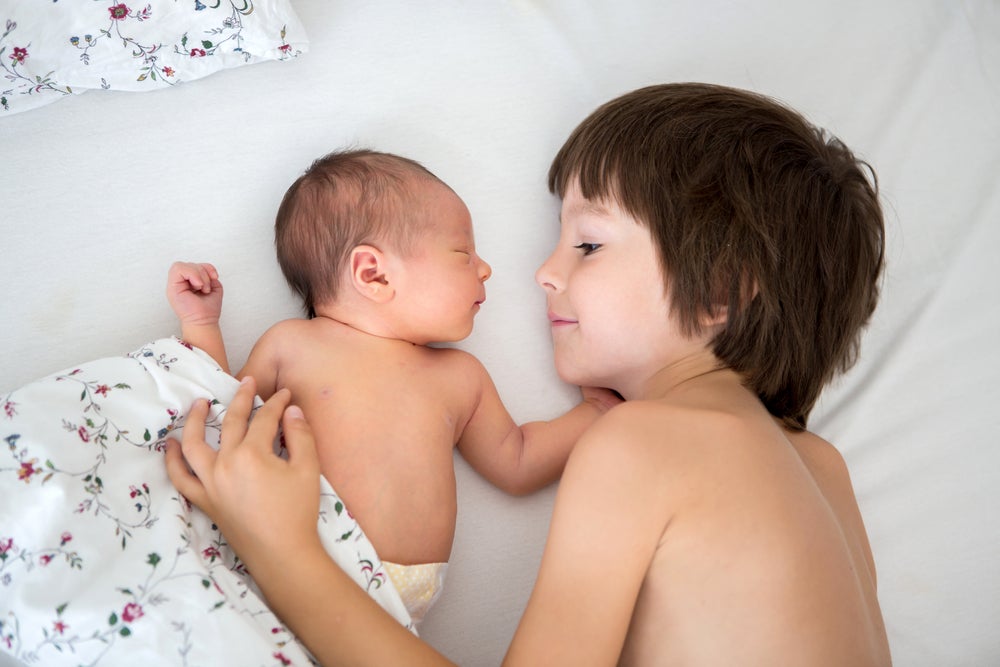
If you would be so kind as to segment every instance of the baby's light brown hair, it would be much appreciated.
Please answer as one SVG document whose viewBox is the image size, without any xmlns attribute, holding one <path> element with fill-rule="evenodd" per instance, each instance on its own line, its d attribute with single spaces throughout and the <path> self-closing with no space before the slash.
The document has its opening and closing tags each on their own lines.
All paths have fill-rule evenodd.
<svg viewBox="0 0 1000 667">
<path fill-rule="evenodd" d="M 414 190 L 429 181 L 443 183 L 418 162 L 397 155 L 365 149 L 332 152 L 316 160 L 287 190 L 278 209 L 275 224 L 275 240 L 278 262 L 288 283 L 301 298 L 308 316 L 315 317 L 317 305 L 335 300 L 352 249 L 363 244 L 381 247 L 387 244 L 399 253 L 408 254 L 422 230 L 421 220 L 427 219 Z"/>
<path fill-rule="evenodd" d="M 650 231 L 661 262 L 666 291 L 681 328 L 689 335 L 702 332 L 703 316 L 726 312 L 726 322 L 710 344 L 719 361 L 737 371 L 775 417 L 792 430 L 802 430 L 824 384 L 856 362 L 862 330 L 876 306 L 884 257 L 884 228 L 875 173 L 841 142 L 809 124 L 800 114 L 769 98 L 746 91 L 707 84 L 681 83 L 650 86 L 621 96 L 598 108 L 574 130 L 555 158 L 549 173 L 549 188 L 561 197 L 577 181 L 585 198 L 613 200 Z"/>
</svg>

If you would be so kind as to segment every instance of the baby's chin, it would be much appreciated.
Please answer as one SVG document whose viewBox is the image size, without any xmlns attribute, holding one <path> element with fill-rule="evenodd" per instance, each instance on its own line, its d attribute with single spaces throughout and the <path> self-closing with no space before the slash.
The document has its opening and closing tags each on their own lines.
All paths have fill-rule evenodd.
<svg viewBox="0 0 1000 667">
<path fill-rule="evenodd" d="M 438 344 L 445 345 L 459 342 L 465 340 L 472 332 L 473 328 L 471 325 L 464 329 L 449 332 L 426 342 L 409 341 L 416 344 L 429 345 L 433 346 Z"/>
</svg>

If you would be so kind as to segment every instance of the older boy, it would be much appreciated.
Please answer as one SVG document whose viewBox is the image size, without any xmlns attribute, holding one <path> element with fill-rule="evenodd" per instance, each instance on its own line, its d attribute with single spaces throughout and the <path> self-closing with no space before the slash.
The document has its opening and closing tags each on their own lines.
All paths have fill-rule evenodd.
<svg viewBox="0 0 1000 667">
<path fill-rule="evenodd" d="M 546 292 L 557 368 L 566 381 L 614 388 L 627 399 L 593 424 L 573 450 L 563 475 L 537 582 L 504 664 L 514 665 L 887 665 L 890 661 L 868 541 L 843 459 L 831 445 L 804 429 L 822 385 L 853 362 L 862 328 L 876 306 L 885 235 L 875 187 L 850 151 L 780 104 L 749 92 L 702 84 L 674 84 L 639 89 L 601 106 L 574 131 L 553 162 L 549 185 L 562 199 L 560 242 L 536 275 Z M 202 438 L 188 431 L 182 448 L 202 480 L 187 475 L 176 444 L 169 450 L 171 475 L 180 488 L 216 519 L 258 576 L 268 601 L 325 664 L 441 664 L 447 661 L 424 644 L 400 632 L 364 596 L 341 597 L 350 584 L 316 546 L 315 513 L 304 512 L 278 536 L 270 536 L 241 502 L 260 503 L 231 486 L 231 474 L 205 457 Z M 314 477 L 308 425 L 291 411 L 285 418 L 298 461 L 275 471 L 266 445 L 289 398 L 279 396 L 247 434 L 242 403 L 229 416 L 235 444 L 220 460 L 243 448 L 246 471 L 270 470 L 273 484 L 284 484 L 269 501 L 306 507 L 290 480 Z M 289 580 L 267 558 L 283 539 L 308 552 L 306 572 Z M 315 606 L 311 615 L 301 613 L 299 595 Z"/>
</svg>

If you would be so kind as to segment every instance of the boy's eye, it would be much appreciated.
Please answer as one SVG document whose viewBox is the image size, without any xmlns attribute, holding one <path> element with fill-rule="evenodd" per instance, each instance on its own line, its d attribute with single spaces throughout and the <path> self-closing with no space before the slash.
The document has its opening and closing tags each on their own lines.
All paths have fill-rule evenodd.
<svg viewBox="0 0 1000 667">
<path fill-rule="evenodd" d="M 583 251 L 584 256 L 591 254 L 600 248 L 602 244 L 590 243 L 581 243 L 573 247 Z"/>
</svg>

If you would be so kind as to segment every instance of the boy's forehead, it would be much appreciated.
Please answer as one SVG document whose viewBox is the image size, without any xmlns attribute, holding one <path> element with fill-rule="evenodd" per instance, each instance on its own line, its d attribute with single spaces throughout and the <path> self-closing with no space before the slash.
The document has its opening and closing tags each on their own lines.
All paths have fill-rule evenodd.
<svg viewBox="0 0 1000 667">
<path fill-rule="evenodd" d="M 566 190 L 560 213 L 560 222 L 564 223 L 568 220 L 572 220 L 580 218 L 597 218 L 605 220 L 634 220 L 615 200 L 603 197 L 591 198 L 584 197 L 578 186 L 575 184 Z"/>
<path fill-rule="evenodd" d="M 586 199 L 581 196 L 574 198 L 567 197 L 563 201 L 563 216 L 591 215 L 596 215 L 606 217 L 612 214 L 611 209 L 602 200 L 596 200 Z"/>
</svg>

